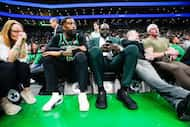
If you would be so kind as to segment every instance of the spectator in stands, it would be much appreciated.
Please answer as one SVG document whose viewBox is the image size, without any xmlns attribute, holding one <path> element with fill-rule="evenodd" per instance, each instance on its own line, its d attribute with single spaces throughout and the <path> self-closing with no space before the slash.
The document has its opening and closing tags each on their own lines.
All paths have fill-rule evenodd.
<svg viewBox="0 0 190 127">
<path fill-rule="evenodd" d="M 94 30 L 91 34 L 91 38 L 96 38 L 100 37 L 100 32 L 98 31 L 100 31 L 99 27 L 99 23 L 98 22 L 94 22 L 93 25 Z"/>
<path fill-rule="evenodd" d="M 138 50 L 137 46 L 133 45 L 127 46 L 127 47 L 123 49 L 120 45 L 120 40 L 119 38 L 115 38 L 110 36 L 110 29 L 108 24 L 105 23 L 100 25 L 100 36 L 101 37 L 92 39 L 89 43 L 89 63 L 92 71 L 93 71 L 96 84 L 98 85 L 98 93 L 96 103 L 96 107 L 102 109 L 107 108 L 107 105 L 106 92 L 103 86 L 103 82 L 104 72 L 107 71 L 112 71 L 117 73 L 122 72 L 121 87 L 118 91 L 117 94 L 117 98 L 126 105 L 127 108 L 132 109 L 137 109 L 137 106 L 134 100 L 126 93 L 125 89 L 130 85 L 136 66 L 138 55 Z"/>
<path fill-rule="evenodd" d="M 180 54 L 173 48 L 169 47 L 169 41 L 165 38 L 163 38 L 159 37 L 159 30 L 157 25 L 155 24 L 151 24 L 147 27 L 147 31 L 149 35 L 149 37 L 143 40 L 143 43 L 147 52 L 149 52 L 149 60 L 154 60 L 158 68 L 164 70 L 165 72 L 169 72 L 173 75 L 175 79 L 177 84 L 185 88 L 190 90 L 190 67 L 180 62 L 175 61 L 174 63 L 173 58 L 176 58 L 176 55 Z"/>
<path fill-rule="evenodd" d="M 71 17 L 67 17 L 63 19 L 62 24 L 64 30 L 63 33 L 57 34 L 57 35 L 53 37 L 52 41 L 48 44 L 47 49 L 48 51 L 47 51 L 43 53 L 44 59 L 44 63 L 43 61 L 44 66 L 45 76 L 47 84 L 47 88 L 48 90 L 53 92 L 52 95 L 51 99 L 44 105 L 43 110 L 46 111 L 50 111 L 55 104 L 62 100 L 62 96 L 59 92 L 58 88 L 58 77 L 62 77 L 62 76 L 73 79 L 79 83 L 79 86 L 80 92 L 78 96 L 79 106 L 80 111 L 88 111 L 89 109 L 89 104 L 86 93 L 85 93 L 88 82 L 88 66 L 86 53 L 87 51 L 86 41 L 84 35 L 76 32 L 76 24 L 73 18 Z"/>
<path fill-rule="evenodd" d="M 42 61 L 42 51 L 37 43 L 37 41 L 33 41 L 30 46 L 31 46 L 29 53 L 28 51 L 28 56 L 27 61 L 30 65 L 31 74 L 31 78 L 33 79 L 41 85 L 42 87 L 40 91 L 40 93 L 41 95 L 43 91 L 44 93 L 46 88 L 45 85 L 46 85 L 45 82 L 44 73 L 43 73 L 44 71 Z"/>
<path fill-rule="evenodd" d="M 185 53 L 185 50 L 180 46 L 180 42 L 179 38 L 175 35 L 174 35 L 170 37 L 170 47 L 171 47 L 178 51 L 178 55 L 173 57 L 177 57 L 172 59 L 174 60 L 177 61 L 180 61 L 183 57 Z"/>
<path fill-rule="evenodd" d="M 186 51 L 190 46 L 190 34 L 188 32 L 187 36 L 186 34 L 183 42 L 183 47 Z"/>
<path fill-rule="evenodd" d="M 32 69 L 34 66 L 37 66 L 41 64 L 42 53 L 38 45 L 39 44 L 37 44 L 34 42 L 31 43 L 31 48 L 29 49 L 31 49 L 28 53 L 28 55 L 27 62 L 31 64 L 32 67 L 33 65 Z"/>
<path fill-rule="evenodd" d="M 17 105 L 11 103 L 7 98 L 7 93 L 10 88 L 18 87 L 20 84 L 22 88 L 21 95 L 24 100 L 29 104 L 33 104 L 37 101 L 36 100 L 32 94 L 30 88 L 29 89 L 30 83 L 30 72 L 29 65 L 25 63 L 27 56 L 26 43 L 26 38 L 27 38 L 26 34 L 23 29 L 23 27 L 20 23 L 15 20 L 8 20 L 4 25 L 0 34 L 0 83 L 1 81 L 0 90 L 0 97 L 1 97 L 0 101 L 0 105 L 7 115 L 14 115 L 18 113 L 21 109 L 21 107 Z"/>
<path fill-rule="evenodd" d="M 59 33 L 62 33 L 63 30 L 61 25 L 59 25 L 59 22 L 57 18 L 51 18 L 50 20 L 50 24 L 51 26 L 54 30 L 53 34 L 54 36 Z"/>
<path fill-rule="evenodd" d="M 129 30 L 127 34 L 127 40 L 123 40 L 122 43 L 123 47 L 127 46 L 125 45 L 133 44 L 137 45 L 139 49 L 139 57 L 136 68 L 136 72 L 139 77 L 140 78 L 148 85 L 152 88 L 156 90 L 156 92 L 160 94 L 163 97 L 170 103 L 171 103 L 177 112 L 178 118 L 181 120 L 186 120 L 190 121 L 190 91 L 188 91 L 180 87 L 173 85 L 167 83 L 166 81 L 162 80 L 154 68 L 149 61 L 145 59 L 145 55 L 146 56 L 149 54 L 145 53 L 143 45 L 139 40 L 139 34 L 134 30 Z"/>
</svg>

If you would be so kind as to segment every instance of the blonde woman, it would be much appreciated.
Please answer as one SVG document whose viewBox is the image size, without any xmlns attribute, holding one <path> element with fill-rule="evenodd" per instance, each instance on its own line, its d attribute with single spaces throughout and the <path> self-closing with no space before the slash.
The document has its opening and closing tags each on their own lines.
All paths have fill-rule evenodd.
<svg viewBox="0 0 190 127">
<path fill-rule="evenodd" d="M 26 43 L 26 38 L 27 38 L 26 34 L 23 29 L 23 27 L 20 23 L 15 20 L 8 20 L 4 25 L 0 33 L 0 105 L 1 107 L 7 115 L 14 115 L 18 113 L 21 109 L 21 107 L 10 102 L 7 98 L 7 93 L 9 89 L 15 85 L 21 85 L 22 88 L 21 93 L 22 98 L 24 99 L 26 103 L 31 104 L 35 103 L 37 101 L 36 100 L 32 94 L 29 87 L 30 85 L 29 79 L 30 71 L 28 64 L 24 63 L 27 57 Z"/>
</svg>

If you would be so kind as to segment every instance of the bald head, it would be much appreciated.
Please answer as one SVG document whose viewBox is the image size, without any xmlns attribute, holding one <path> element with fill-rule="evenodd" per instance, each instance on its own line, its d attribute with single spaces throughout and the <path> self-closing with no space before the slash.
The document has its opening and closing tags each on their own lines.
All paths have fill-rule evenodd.
<svg viewBox="0 0 190 127">
<path fill-rule="evenodd" d="M 102 25 L 101 23 L 100 29 L 109 29 L 109 25 L 105 23 L 103 23 Z"/>
<path fill-rule="evenodd" d="M 139 35 L 137 31 L 135 30 L 129 30 L 127 33 L 127 39 L 131 41 L 139 41 Z"/>
<path fill-rule="evenodd" d="M 110 28 L 109 30 L 109 25 L 105 23 L 104 23 L 100 25 L 100 33 L 101 37 L 105 38 L 109 36 L 110 30 L 109 32 Z"/>
</svg>

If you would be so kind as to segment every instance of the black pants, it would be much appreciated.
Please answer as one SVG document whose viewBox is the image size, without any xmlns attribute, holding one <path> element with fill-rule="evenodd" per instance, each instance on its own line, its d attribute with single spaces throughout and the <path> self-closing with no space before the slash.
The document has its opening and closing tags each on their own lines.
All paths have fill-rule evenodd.
<svg viewBox="0 0 190 127">
<path fill-rule="evenodd" d="M 63 57 L 58 57 L 48 56 L 43 58 L 43 62 L 45 75 L 47 86 L 46 86 L 48 91 L 53 92 L 59 92 L 58 89 L 58 78 L 65 77 L 70 79 L 73 81 L 77 81 L 79 84 L 80 91 L 83 92 L 85 91 L 87 86 L 88 80 L 88 66 L 86 54 L 82 52 L 75 53 L 74 60 L 69 62 Z"/>
<path fill-rule="evenodd" d="M 95 81 L 98 86 L 102 86 L 103 84 L 103 80 L 104 72 L 108 72 L 112 71 L 118 73 L 122 72 L 121 86 L 126 87 L 130 85 L 132 80 L 133 75 L 135 71 L 139 51 L 137 46 L 133 45 L 129 45 L 120 53 L 114 56 L 112 60 L 109 60 L 104 57 L 102 52 L 100 48 L 98 47 L 94 47 L 90 49 L 89 50 L 89 64 L 94 74 Z"/>
<path fill-rule="evenodd" d="M 28 64 L 17 61 L 13 63 L 6 62 L 2 62 L 1 60 L 0 65 L 0 97 L 4 97 L 7 96 L 7 92 L 8 92 L 10 88 L 15 88 L 19 86 L 17 85 L 23 84 L 23 87 L 29 87 L 30 83 L 30 69 Z"/>
</svg>

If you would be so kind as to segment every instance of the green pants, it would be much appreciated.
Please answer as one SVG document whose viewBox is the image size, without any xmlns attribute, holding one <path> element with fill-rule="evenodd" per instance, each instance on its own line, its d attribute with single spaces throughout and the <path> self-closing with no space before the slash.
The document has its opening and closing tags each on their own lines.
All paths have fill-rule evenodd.
<svg viewBox="0 0 190 127">
<path fill-rule="evenodd" d="M 121 72 L 122 74 L 121 85 L 125 87 L 130 85 L 136 67 L 138 56 L 139 51 L 137 46 L 133 45 L 129 45 L 120 53 L 115 56 L 114 56 L 112 60 L 109 60 L 105 57 L 104 57 L 102 52 L 100 48 L 96 47 L 89 49 L 89 61 L 90 67 L 93 72 L 96 84 L 99 86 L 103 85 L 103 78 L 104 72 L 109 71 L 118 72 L 116 73 Z"/>
</svg>

